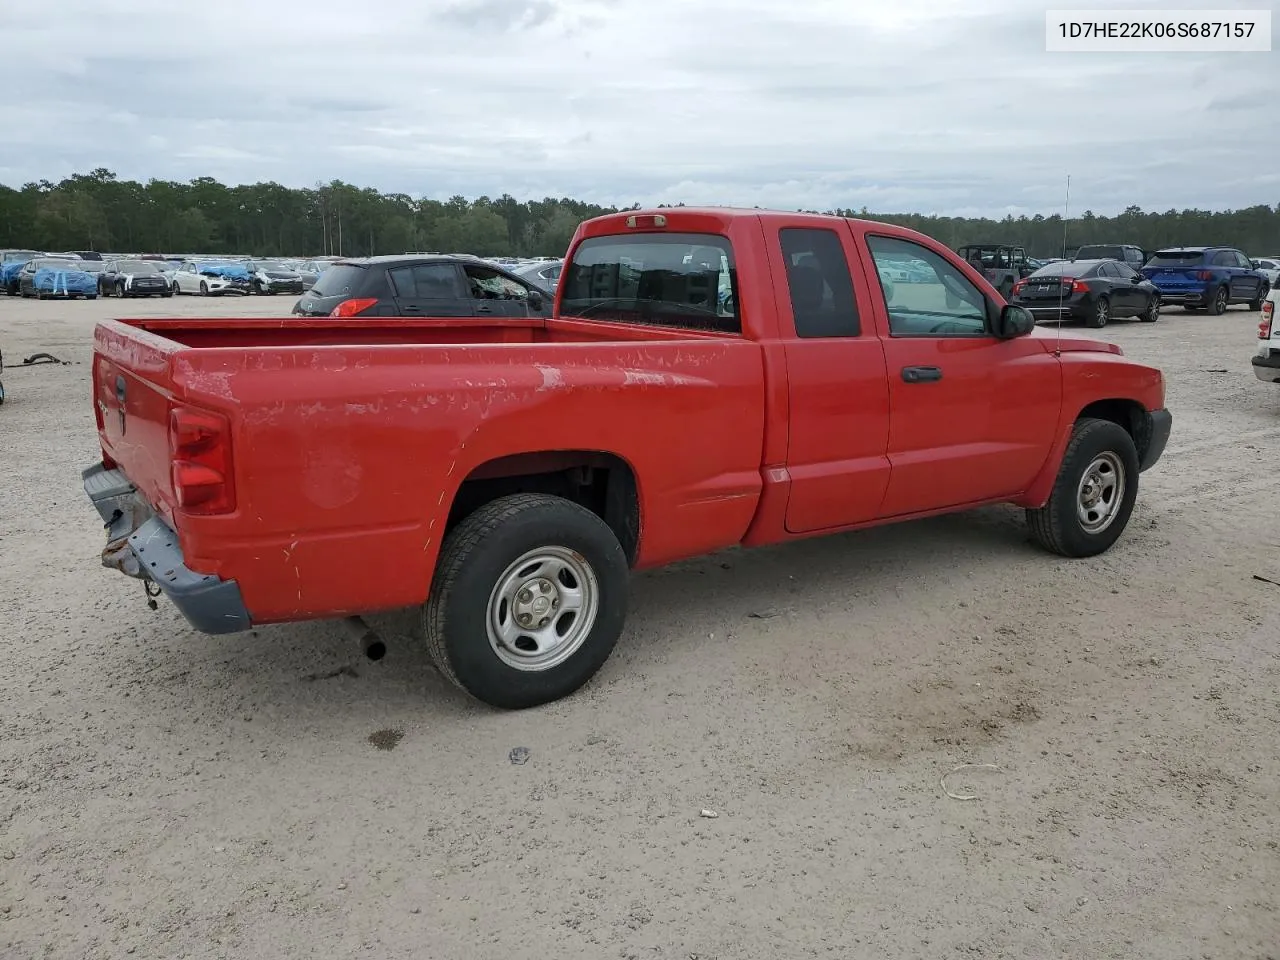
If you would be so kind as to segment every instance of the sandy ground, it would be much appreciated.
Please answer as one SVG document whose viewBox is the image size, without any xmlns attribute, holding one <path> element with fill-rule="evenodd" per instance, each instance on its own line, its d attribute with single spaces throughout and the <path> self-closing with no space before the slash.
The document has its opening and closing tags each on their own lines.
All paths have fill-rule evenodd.
<svg viewBox="0 0 1280 960">
<path fill-rule="evenodd" d="M 0 298 L 0 346 L 8 363 L 47 349 L 74 365 L 3 372 L 10 399 L 0 408 L 0 632 L 8 643 L 0 694 L 0 957 L 451 958 L 919 958 L 924 957 L 1259 958 L 1280 956 L 1280 704 L 1280 584 L 1280 551 L 1280 391 L 1254 381 L 1248 364 L 1257 316 L 1237 307 L 1218 319 L 1169 310 L 1158 325 L 1116 324 L 1101 333 L 1167 373 L 1176 432 L 1163 462 L 1144 478 L 1133 523 L 1114 551 L 1096 560 L 1064 563 L 1029 546 L 1018 511 L 998 509 L 756 552 L 736 551 L 635 578 L 631 623 L 612 661 L 580 695 L 536 711 L 499 714 L 475 704 L 437 679 L 406 618 L 385 618 L 393 642 L 386 660 L 370 664 L 333 624 L 295 625 L 218 638 L 196 635 L 167 604 L 149 612 L 140 585 L 98 565 L 103 532 L 78 483 L 96 450 L 88 388 L 91 325 L 110 314 L 283 314 L 291 300 L 40 303 Z M 947 779 L 973 801 L 948 798 L 938 781 L 959 763 L 998 764 Z"/>
</svg>

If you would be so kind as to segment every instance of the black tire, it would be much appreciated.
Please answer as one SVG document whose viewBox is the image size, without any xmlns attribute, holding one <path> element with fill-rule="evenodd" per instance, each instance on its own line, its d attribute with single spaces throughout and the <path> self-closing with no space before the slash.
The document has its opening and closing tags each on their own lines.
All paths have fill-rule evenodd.
<svg viewBox="0 0 1280 960">
<path fill-rule="evenodd" d="M 84 299 L 88 300 L 93 301 L 97 299 L 98 295 L 96 294 L 87 294 Z"/>
<path fill-rule="evenodd" d="M 628 563 L 614 532 L 596 515 L 567 499 L 543 494 L 518 494 L 500 498 L 479 508 L 452 530 L 442 549 L 430 596 L 423 610 L 423 622 L 429 653 L 444 676 L 476 699 L 501 709 L 521 709 L 552 702 L 573 693 L 590 680 L 612 653 L 624 625 L 628 590 Z M 596 614 L 578 645 L 563 661 L 538 669 L 520 669 L 501 659 L 488 627 L 490 600 L 503 582 L 516 582 L 513 565 L 530 552 L 560 549 L 581 560 L 595 578 Z M 512 649 L 503 656 L 517 658 L 533 654 Z M 499 607 L 514 617 L 514 605 Z M 531 559 L 525 566 L 533 570 L 538 561 Z"/>
<path fill-rule="evenodd" d="M 1087 328 L 1100 329 L 1106 326 L 1110 318 L 1110 306 L 1108 298 L 1103 295 L 1096 299 L 1088 316 L 1085 321 Z"/>
<path fill-rule="evenodd" d="M 1256 312 L 1262 310 L 1262 305 L 1269 293 L 1269 284 L 1264 283 L 1260 289 L 1257 297 L 1249 303 L 1249 309 Z"/>
<path fill-rule="evenodd" d="M 1139 464 L 1135 445 L 1127 430 L 1110 421 L 1083 417 L 1076 422 L 1049 500 L 1043 508 L 1026 510 L 1027 522 L 1034 540 L 1044 549 L 1063 556 L 1075 558 L 1095 556 L 1108 550 L 1124 531 L 1132 512 L 1138 490 Z M 1109 522 L 1099 530 L 1089 530 L 1078 514 L 1083 483 L 1087 474 L 1101 461 L 1105 460 L 1105 469 L 1100 472 L 1105 481 L 1107 468 L 1113 477 L 1118 473 L 1121 481 L 1118 501 L 1098 501 L 1104 503 L 1116 503 Z"/>
<path fill-rule="evenodd" d="M 1208 308 L 1210 315 L 1217 316 L 1224 314 L 1229 303 L 1229 293 L 1226 286 L 1220 286 L 1216 292 Z"/>
<path fill-rule="evenodd" d="M 199 290 L 199 295 L 204 296 L 209 296 L 209 289 L 206 281 L 201 280 Z"/>
<path fill-rule="evenodd" d="M 1140 316 L 1140 320 L 1143 322 L 1153 323 L 1158 321 L 1161 305 L 1159 297 L 1153 295 L 1149 300 L 1146 310 Z"/>
</svg>

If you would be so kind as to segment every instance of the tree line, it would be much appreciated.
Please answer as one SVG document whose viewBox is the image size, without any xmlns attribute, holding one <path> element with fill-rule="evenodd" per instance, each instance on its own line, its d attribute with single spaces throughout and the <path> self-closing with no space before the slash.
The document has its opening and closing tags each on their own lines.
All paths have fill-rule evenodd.
<svg viewBox="0 0 1280 960">
<path fill-rule="evenodd" d="M 412 251 L 469 252 L 484 256 L 563 255 L 579 221 L 619 210 L 565 198 L 522 202 L 508 195 L 470 200 L 459 195 L 445 201 L 382 192 L 336 180 L 310 188 L 289 188 L 273 182 L 229 186 L 207 176 L 187 182 L 121 180 L 110 170 L 99 168 L 55 183 L 45 180 L 13 188 L 0 184 L 0 246 L 50 250 L 94 250 L 116 252 L 361 256 Z M 1082 243 L 1133 243 L 1149 250 L 1180 244 L 1233 245 L 1255 256 L 1280 253 L 1280 204 L 1225 211 L 1194 210 L 1147 212 L 1134 205 L 1112 218 L 1086 211 L 1065 224 L 1059 214 L 982 219 L 835 209 L 824 212 L 882 220 L 914 228 L 953 248 L 967 243 L 1000 242 L 1021 245 L 1034 256 L 1055 256 Z"/>
</svg>

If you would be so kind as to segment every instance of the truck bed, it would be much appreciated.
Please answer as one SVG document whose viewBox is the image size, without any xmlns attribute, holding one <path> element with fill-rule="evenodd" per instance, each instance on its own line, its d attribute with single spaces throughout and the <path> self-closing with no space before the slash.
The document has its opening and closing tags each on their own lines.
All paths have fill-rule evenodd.
<svg viewBox="0 0 1280 960">
<path fill-rule="evenodd" d="M 379 321 L 324 319 L 147 319 L 103 322 L 95 330 L 94 401 L 105 466 L 120 470 L 147 504 L 175 533 L 192 572 L 240 579 L 255 623 L 415 605 L 425 599 L 454 496 L 469 476 L 495 477 L 561 452 L 609 451 L 644 480 L 636 495 L 647 522 L 635 561 L 641 566 L 666 562 L 740 540 L 754 517 L 761 490 L 766 378 L 761 345 L 735 336 L 590 321 L 410 319 Z M 214 516 L 192 515 L 178 507 L 171 472 L 171 416 L 177 407 L 213 412 L 228 421 L 235 512 Z"/>
</svg>

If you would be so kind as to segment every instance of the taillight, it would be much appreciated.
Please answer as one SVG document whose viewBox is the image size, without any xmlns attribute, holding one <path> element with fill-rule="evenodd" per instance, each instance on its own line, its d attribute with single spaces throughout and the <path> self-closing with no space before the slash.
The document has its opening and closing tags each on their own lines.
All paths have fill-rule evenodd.
<svg viewBox="0 0 1280 960">
<path fill-rule="evenodd" d="M 1210 281 L 1214 279 L 1214 273 L 1209 270 L 1201 270 L 1196 272 L 1195 277 L 1202 281 Z"/>
<path fill-rule="evenodd" d="M 178 507 L 188 513 L 207 515 L 232 512 L 235 508 L 235 503 L 230 444 L 231 435 L 229 420 L 220 414 L 179 406 L 170 410 L 169 439 L 172 484 Z"/>
<path fill-rule="evenodd" d="M 1011 291 L 1013 295 L 1018 295 L 1026 287 L 1027 282 L 1024 278 L 1015 282 Z"/>
<path fill-rule="evenodd" d="M 1089 292 L 1089 287 L 1085 281 L 1078 279 L 1071 280 L 1070 288 L 1066 291 L 1068 294 L 1087 293 Z"/>
<path fill-rule="evenodd" d="M 1272 335 L 1272 331 L 1275 309 L 1275 305 L 1271 300 L 1267 300 L 1262 304 L 1261 319 L 1258 326 L 1259 334 L 1259 339 L 1269 340 Z"/>
<path fill-rule="evenodd" d="M 359 298 L 345 300 L 336 306 L 328 316 L 332 317 L 352 317 L 377 304 L 377 298 Z"/>
</svg>

